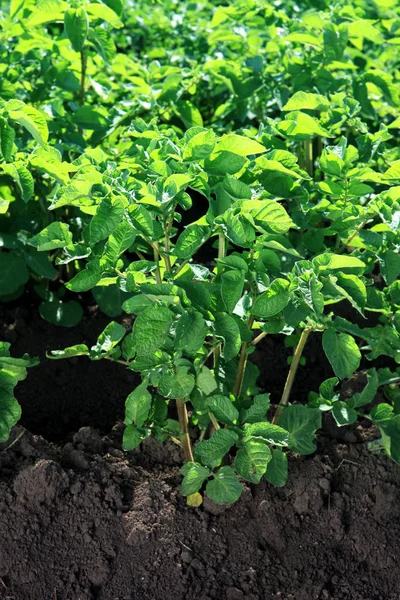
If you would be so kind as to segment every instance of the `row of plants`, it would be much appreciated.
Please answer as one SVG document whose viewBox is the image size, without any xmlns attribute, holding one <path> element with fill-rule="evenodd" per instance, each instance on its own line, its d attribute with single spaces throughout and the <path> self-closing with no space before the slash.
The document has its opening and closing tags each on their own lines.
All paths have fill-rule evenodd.
<svg viewBox="0 0 400 600">
<path fill-rule="evenodd" d="M 290 2 L 273 10 L 264 0 L 225 4 L 206 2 L 201 6 L 171 1 L 149 7 L 115 1 L 70 4 L 56 0 L 10 2 L 1 29 L 5 55 L 0 93 L 0 300 L 15 303 L 27 288 L 37 295 L 40 315 L 56 325 L 73 326 L 83 317 L 81 302 L 89 290 L 102 310 L 112 319 L 125 312 L 135 316 L 131 331 L 112 320 L 91 349 L 83 344 L 49 353 L 49 360 L 78 356 L 115 361 L 140 374 L 142 382 L 127 398 L 123 448 L 131 451 L 150 435 L 181 445 L 185 456 L 182 491 L 190 504 L 199 505 L 203 487 L 214 502 L 231 503 L 240 497 L 243 479 L 255 484 L 265 477 L 272 485 L 284 485 L 287 477 L 287 453 L 312 454 L 324 413 L 331 412 L 338 426 L 352 425 L 360 417 L 369 419 L 382 431 L 381 446 L 395 461 L 400 461 L 399 370 L 400 356 L 400 257 L 399 253 L 400 163 L 398 144 L 398 8 L 395 3 L 312 6 L 300 13 Z M 259 372 L 249 356 L 265 336 L 283 336 L 293 353 L 279 406 L 270 407 L 270 395 L 257 386 Z M 21 414 L 12 390 L 35 360 L 10 358 L 8 344 L 0 347 L 0 439 L 4 441 Z M 307 405 L 296 403 L 294 381 L 309 336 L 319 336 L 334 376 L 310 392 Z M 364 359 L 372 361 L 384 356 L 389 368 L 369 367 L 365 389 L 346 400 L 339 394 L 340 381 L 356 373 Z M 384 393 L 384 403 L 372 404 L 380 386 Z M 342 302 L 352 307 L 347 318 L 342 317 Z"/>
</svg>

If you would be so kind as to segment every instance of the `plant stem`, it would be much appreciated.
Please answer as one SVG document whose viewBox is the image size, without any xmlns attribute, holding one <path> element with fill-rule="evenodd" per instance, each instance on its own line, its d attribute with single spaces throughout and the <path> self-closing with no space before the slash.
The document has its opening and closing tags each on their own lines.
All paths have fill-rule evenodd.
<svg viewBox="0 0 400 600">
<path fill-rule="evenodd" d="M 312 139 L 309 139 L 304 141 L 304 153 L 305 161 L 304 159 L 305 169 L 308 174 L 312 176 L 313 174 L 313 144 Z"/>
<path fill-rule="evenodd" d="M 176 399 L 176 404 L 178 413 L 178 417 L 181 430 L 183 432 L 180 438 L 182 445 L 186 462 L 194 462 L 189 433 L 188 420 L 188 416 L 185 402 L 183 397 Z"/>
<path fill-rule="evenodd" d="M 309 335 L 311 333 L 311 329 L 304 329 L 295 350 L 283 392 L 280 403 L 277 408 L 274 417 L 272 421 L 273 424 L 277 424 L 283 410 L 285 406 L 287 406 L 290 394 L 297 370 L 300 359 L 305 345 Z"/>
<path fill-rule="evenodd" d="M 220 233 L 218 237 L 219 241 L 218 252 L 218 258 L 221 259 L 225 257 L 226 251 L 226 241 L 225 237 L 223 233 Z"/>
<path fill-rule="evenodd" d="M 237 399 L 241 393 L 243 382 L 247 361 L 247 349 L 250 342 L 243 342 L 241 346 L 238 368 L 235 382 L 233 390 L 233 394 Z M 254 315 L 250 315 L 247 326 L 250 331 L 254 322 Z"/>
<path fill-rule="evenodd" d="M 156 263 L 156 268 L 155 272 L 156 280 L 157 284 L 161 284 L 162 282 L 161 274 L 159 264 L 159 254 L 156 248 L 154 246 L 153 248 L 154 260 Z"/>
<path fill-rule="evenodd" d="M 257 344 L 268 335 L 267 332 L 263 332 L 261 333 L 249 343 L 250 347 L 251 345 L 255 345 Z"/>
<path fill-rule="evenodd" d="M 164 244 L 165 252 L 164 258 L 166 270 L 167 272 L 171 272 L 171 264 L 169 255 L 170 249 L 170 240 L 169 236 L 171 231 L 172 225 L 172 218 L 165 229 L 165 246 Z"/>
<path fill-rule="evenodd" d="M 218 422 L 214 416 L 210 411 L 208 414 L 210 418 L 212 424 L 215 430 L 219 430 L 220 428 L 220 426 Z"/>
<path fill-rule="evenodd" d="M 87 58 L 82 48 L 80 53 L 81 65 L 80 89 L 80 104 L 84 106 L 85 100 L 85 80 L 86 76 Z"/>
<path fill-rule="evenodd" d="M 341 253 L 348 247 L 351 242 L 358 234 L 363 228 L 370 218 L 369 216 L 368 218 L 364 219 L 354 232 L 352 233 L 344 243 L 342 247 L 337 250 L 337 253 Z"/>
</svg>

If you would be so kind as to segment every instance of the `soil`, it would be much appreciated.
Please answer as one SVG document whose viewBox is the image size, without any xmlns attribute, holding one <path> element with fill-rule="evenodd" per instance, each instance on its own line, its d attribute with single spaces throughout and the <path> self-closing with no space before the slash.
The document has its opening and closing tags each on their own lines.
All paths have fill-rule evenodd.
<svg viewBox="0 0 400 600">
<path fill-rule="evenodd" d="M 289 483 L 281 490 L 264 483 L 246 488 L 240 501 L 231 507 L 219 507 L 206 500 L 198 510 L 187 507 L 179 491 L 181 457 L 179 448 L 149 440 L 138 450 L 128 453 L 121 452 L 122 424 L 125 398 L 137 383 L 136 375 L 106 361 L 90 362 L 83 358 L 57 362 L 43 360 L 16 389 L 23 409 L 23 419 L 7 443 L 0 446 L 0 600 L 358 600 L 398 600 L 400 596 L 400 572 L 396 569 L 400 546 L 400 469 L 386 457 L 372 455 L 365 442 L 377 435 L 362 422 L 354 429 L 339 429 L 328 419 L 319 438 L 317 454 L 307 457 L 290 456 Z M 109 320 L 89 306 L 85 310 L 85 320 L 76 328 L 59 330 L 37 318 L 35 309 L 10 307 L 0 312 L 0 339 L 12 340 L 14 355 L 25 352 L 43 357 L 46 350 L 83 342 L 92 344 Z M 261 344 L 254 358 L 263 373 L 259 386 L 264 387 L 266 370 L 273 400 L 277 400 L 286 375 L 288 351 L 271 336 Z M 320 382 L 332 374 L 329 365 L 321 358 L 317 336 L 307 346 L 305 355 L 311 368 L 300 370 L 294 391 L 296 401 L 305 399 L 310 389 L 317 390 Z M 354 393 L 363 382 L 362 374 L 346 383 L 343 394 Z"/>
</svg>

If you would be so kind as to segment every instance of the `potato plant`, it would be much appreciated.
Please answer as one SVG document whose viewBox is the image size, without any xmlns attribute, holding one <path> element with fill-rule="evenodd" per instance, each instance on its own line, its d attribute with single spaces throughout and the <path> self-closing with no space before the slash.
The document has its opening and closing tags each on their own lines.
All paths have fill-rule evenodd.
<svg viewBox="0 0 400 600">
<path fill-rule="evenodd" d="M 287 453 L 312 454 L 324 413 L 331 412 L 338 426 L 352 425 L 360 416 L 371 419 L 382 433 L 381 446 L 395 461 L 400 462 L 400 410 L 398 389 L 400 354 L 400 272 L 399 243 L 400 187 L 398 60 L 400 18 L 397 3 L 345 3 L 305 2 L 301 13 L 292 1 L 273 8 L 263 0 L 223 4 L 206 1 L 199 6 L 171 0 L 149 7 L 147 2 L 64 2 L 60 0 L 14 1 L 2 7 L 2 43 L 9 45 L 1 66 L 5 76 L 0 85 L 0 248 L 0 300 L 13 302 L 29 286 L 38 293 L 40 315 L 56 325 L 73 326 L 84 312 L 71 293 L 90 293 L 110 319 L 124 312 L 134 316 L 131 331 L 112 320 L 91 349 L 82 344 L 49 353 L 52 359 L 78 356 L 115 361 L 140 374 L 141 383 L 127 398 L 123 447 L 129 452 L 151 435 L 180 444 L 184 454 L 182 493 L 195 505 L 203 488 L 215 503 L 232 503 L 240 497 L 243 479 L 254 484 L 265 478 L 274 485 L 283 486 L 287 477 Z M 283 336 L 293 352 L 279 406 L 271 406 L 268 390 L 258 389 L 258 371 L 250 356 L 266 335 Z M 319 336 L 334 376 L 310 392 L 307 406 L 296 402 L 295 377 L 309 336 Z M 366 388 L 345 401 L 337 390 L 341 381 L 383 356 L 388 368 L 368 367 Z M 371 406 L 379 387 L 384 390 L 385 402 Z"/>
</svg>

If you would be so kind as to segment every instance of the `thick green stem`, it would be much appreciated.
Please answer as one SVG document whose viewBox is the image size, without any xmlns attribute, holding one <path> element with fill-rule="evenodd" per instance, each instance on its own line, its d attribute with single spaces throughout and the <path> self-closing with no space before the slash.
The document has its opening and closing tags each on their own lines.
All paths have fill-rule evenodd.
<svg viewBox="0 0 400 600">
<path fill-rule="evenodd" d="M 233 392 L 233 394 L 237 399 L 241 393 L 243 382 L 247 361 L 247 349 L 250 342 L 243 342 L 241 346 L 238 368 L 235 382 Z M 247 326 L 249 330 L 251 330 L 254 322 L 254 316 L 250 315 Z"/>
<path fill-rule="evenodd" d="M 226 251 L 226 240 L 224 234 L 220 233 L 218 237 L 219 241 L 218 250 L 218 258 L 221 259 L 225 257 Z"/>
<path fill-rule="evenodd" d="M 186 462 L 194 462 L 189 432 L 188 420 L 188 416 L 185 402 L 184 398 L 176 398 L 176 403 L 180 428 L 182 432 L 180 438 Z"/>
<path fill-rule="evenodd" d="M 313 171 L 314 167 L 313 160 L 313 143 L 312 139 L 309 139 L 304 141 L 304 147 L 303 145 L 304 153 L 304 161 L 305 169 L 309 175 L 313 176 Z"/>
<path fill-rule="evenodd" d="M 87 57 L 84 53 L 83 48 L 80 53 L 81 65 L 80 87 L 80 104 L 84 106 L 85 100 L 85 85 L 86 73 L 87 61 Z"/>
<path fill-rule="evenodd" d="M 164 243 L 165 253 L 164 257 L 165 267 L 167 272 L 171 272 L 171 264 L 169 255 L 170 249 L 170 234 L 172 227 L 172 218 L 165 229 L 165 245 Z"/>
<path fill-rule="evenodd" d="M 249 344 L 251 347 L 251 345 L 255 345 L 257 344 L 268 335 L 267 332 L 262 332 L 252 340 Z"/>
<path fill-rule="evenodd" d="M 272 421 L 273 424 L 278 424 L 281 414 L 285 406 L 287 406 L 291 391 L 301 356 L 305 345 L 311 330 L 306 328 L 302 333 L 299 341 L 296 347 L 290 367 L 289 371 L 280 403 L 277 408 L 274 417 Z"/>
</svg>

